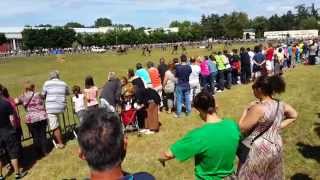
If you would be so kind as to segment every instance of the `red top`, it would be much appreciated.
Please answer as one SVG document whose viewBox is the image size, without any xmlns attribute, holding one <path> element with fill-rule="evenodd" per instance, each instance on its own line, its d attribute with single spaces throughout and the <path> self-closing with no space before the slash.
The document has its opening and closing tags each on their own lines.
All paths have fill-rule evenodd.
<svg viewBox="0 0 320 180">
<path fill-rule="evenodd" d="M 272 60 L 274 53 L 274 49 L 272 48 L 268 48 L 266 52 L 266 60 L 272 61 Z"/>
<path fill-rule="evenodd" d="M 153 67 L 152 67 L 148 69 L 149 74 L 153 88 L 155 88 L 161 86 L 161 82 L 160 75 L 157 68 Z"/>
</svg>

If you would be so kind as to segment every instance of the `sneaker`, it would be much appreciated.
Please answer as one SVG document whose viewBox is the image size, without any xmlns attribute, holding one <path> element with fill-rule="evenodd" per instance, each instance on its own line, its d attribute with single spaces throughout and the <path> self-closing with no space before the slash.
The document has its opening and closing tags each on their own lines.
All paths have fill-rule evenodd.
<svg viewBox="0 0 320 180">
<path fill-rule="evenodd" d="M 185 116 L 182 114 L 179 115 L 175 114 L 174 113 L 174 118 L 181 118 Z"/>
<path fill-rule="evenodd" d="M 142 129 L 138 131 L 140 132 L 138 133 L 144 133 L 150 130 L 148 129 Z"/>
<path fill-rule="evenodd" d="M 5 180 L 5 179 L 1 174 L 0 179 L 1 180 Z"/>
<path fill-rule="evenodd" d="M 58 144 L 56 145 L 58 149 L 62 149 L 66 146 L 63 144 Z"/>
<path fill-rule="evenodd" d="M 216 91 L 217 93 L 224 92 L 222 90 L 218 90 Z"/>
<path fill-rule="evenodd" d="M 28 174 L 27 173 L 26 171 L 24 172 L 20 172 L 22 173 L 15 174 L 15 178 L 16 180 L 21 179 Z"/>
<path fill-rule="evenodd" d="M 147 130 L 149 131 L 147 131 L 143 134 L 148 135 L 155 134 L 155 132 L 153 131 Z"/>
</svg>

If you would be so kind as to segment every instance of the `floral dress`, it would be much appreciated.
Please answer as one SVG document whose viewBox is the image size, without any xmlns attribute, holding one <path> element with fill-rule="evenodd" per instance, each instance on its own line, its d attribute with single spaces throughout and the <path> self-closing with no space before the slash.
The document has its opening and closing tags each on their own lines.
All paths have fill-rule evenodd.
<svg viewBox="0 0 320 180">
<path fill-rule="evenodd" d="M 283 157 L 282 153 L 283 149 L 282 139 L 280 135 L 280 128 L 281 122 L 284 118 L 284 104 L 279 101 L 279 108 L 277 112 L 278 101 L 272 101 L 270 102 L 262 102 L 262 104 L 265 108 L 265 112 L 263 118 L 259 122 L 250 135 L 243 141 L 245 144 L 249 142 L 267 128 L 270 128 L 265 133 L 253 142 L 252 146 L 247 159 L 244 164 L 240 164 L 240 167 L 238 173 L 238 180 L 251 180 L 255 179 L 264 180 L 279 180 L 283 179 L 283 172 L 282 163 Z"/>
</svg>

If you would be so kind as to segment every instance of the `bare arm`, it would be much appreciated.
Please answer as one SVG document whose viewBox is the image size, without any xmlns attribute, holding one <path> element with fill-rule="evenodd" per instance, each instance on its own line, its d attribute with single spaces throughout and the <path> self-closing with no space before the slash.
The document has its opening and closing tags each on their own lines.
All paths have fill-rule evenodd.
<svg viewBox="0 0 320 180">
<path fill-rule="evenodd" d="M 168 150 L 168 151 L 162 153 L 159 159 L 158 159 L 160 163 L 161 163 L 164 168 L 165 166 L 166 161 L 167 161 L 171 160 L 175 158 L 172 152 L 170 151 L 172 150 Z"/>
<path fill-rule="evenodd" d="M 245 109 L 242 116 L 239 121 L 239 126 L 242 133 L 248 133 L 258 122 L 261 117 L 263 117 L 263 110 L 262 106 L 257 104 L 258 105 L 253 105 L 251 108 Z"/>
<path fill-rule="evenodd" d="M 295 122 L 298 115 L 298 114 L 294 108 L 288 104 L 284 104 L 284 111 L 286 119 L 281 122 L 281 129 L 285 128 L 294 122 Z"/>
<path fill-rule="evenodd" d="M 168 79 L 167 73 L 166 72 L 164 78 L 163 83 L 163 87 L 165 87 L 167 83 Z"/>
</svg>

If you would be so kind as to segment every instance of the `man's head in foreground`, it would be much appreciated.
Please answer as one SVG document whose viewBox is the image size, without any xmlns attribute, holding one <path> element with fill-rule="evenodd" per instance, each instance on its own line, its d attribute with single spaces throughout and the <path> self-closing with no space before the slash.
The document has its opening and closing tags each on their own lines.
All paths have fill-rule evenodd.
<svg viewBox="0 0 320 180">
<path fill-rule="evenodd" d="M 107 112 L 105 109 L 98 109 L 87 112 L 85 116 L 83 121 L 80 126 L 79 129 L 78 139 L 80 147 L 80 158 L 86 160 L 91 170 L 99 172 L 111 170 L 120 166 L 126 152 L 125 148 L 126 144 L 124 138 L 124 134 L 122 128 L 121 122 L 118 116 L 114 113 Z"/>
</svg>

